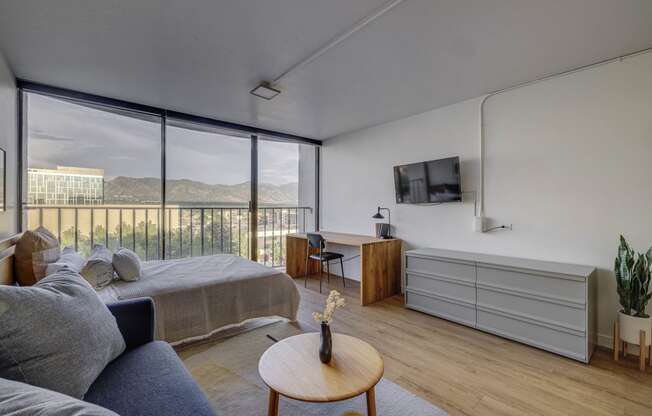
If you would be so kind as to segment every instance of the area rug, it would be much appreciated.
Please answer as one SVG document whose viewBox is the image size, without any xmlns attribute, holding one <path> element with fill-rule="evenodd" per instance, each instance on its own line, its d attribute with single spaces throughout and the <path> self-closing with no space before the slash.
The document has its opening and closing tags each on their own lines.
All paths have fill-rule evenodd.
<svg viewBox="0 0 652 416">
<path fill-rule="evenodd" d="M 285 322 L 276 322 L 233 337 L 185 348 L 178 353 L 194 377 L 199 383 L 220 415 L 259 416 L 267 415 L 268 397 L 268 389 L 258 375 L 257 367 L 260 356 L 274 342 L 267 335 L 279 340 L 302 332 L 296 324 Z M 384 416 L 445 416 L 447 413 L 426 401 L 414 395 L 387 379 L 382 379 L 376 387 L 377 414 Z M 339 416 L 366 415 L 365 396 L 361 395 L 353 399 L 341 402 L 324 404 L 305 403 L 281 397 L 279 411 L 280 416 L 303 416 L 330 415 Z"/>
</svg>

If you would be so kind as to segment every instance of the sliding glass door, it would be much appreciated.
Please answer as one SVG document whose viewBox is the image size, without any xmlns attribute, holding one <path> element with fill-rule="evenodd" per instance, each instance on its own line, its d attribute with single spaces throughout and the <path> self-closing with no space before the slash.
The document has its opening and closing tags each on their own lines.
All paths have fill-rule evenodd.
<svg viewBox="0 0 652 416">
<path fill-rule="evenodd" d="M 315 191 L 315 159 L 316 153 L 314 147 L 296 143 L 283 142 L 261 138 L 258 143 L 258 216 L 257 237 L 258 261 L 269 266 L 285 266 L 286 240 L 287 234 L 315 230 Z"/>
<path fill-rule="evenodd" d="M 285 266 L 285 240 L 289 233 L 311 231 L 317 227 L 317 149 L 314 145 L 282 140 L 270 135 L 260 135 L 220 122 L 149 108 L 129 108 L 94 98 L 22 91 L 23 146 L 22 201 L 21 205 L 23 228 L 32 229 L 43 226 L 53 232 L 64 246 L 71 246 L 88 256 L 93 244 L 103 244 L 112 249 L 122 246 L 132 249 L 144 260 L 169 259 L 217 254 L 235 254 L 275 267 Z"/>
<path fill-rule="evenodd" d="M 165 185 L 166 201 L 166 258 L 173 258 L 221 253 L 235 254 L 251 258 L 249 225 L 251 218 L 251 139 L 248 135 L 204 125 L 168 119 L 166 138 L 166 181 Z"/>
</svg>

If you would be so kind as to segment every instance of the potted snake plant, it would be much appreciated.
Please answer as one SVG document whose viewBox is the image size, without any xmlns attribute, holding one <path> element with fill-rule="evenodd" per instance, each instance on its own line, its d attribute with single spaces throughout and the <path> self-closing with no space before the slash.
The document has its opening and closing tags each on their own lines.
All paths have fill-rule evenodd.
<svg viewBox="0 0 652 416">
<path fill-rule="evenodd" d="M 639 344 L 640 331 L 645 331 L 645 345 L 651 345 L 652 319 L 646 312 L 646 306 L 652 295 L 649 291 L 652 267 L 652 246 L 645 254 L 635 252 L 621 234 L 618 254 L 615 260 L 615 275 L 617 283 L 617 290 L 620 304 L 622 308 L 619 312 L 620 339 L 628 343 Z"/>
</svg>

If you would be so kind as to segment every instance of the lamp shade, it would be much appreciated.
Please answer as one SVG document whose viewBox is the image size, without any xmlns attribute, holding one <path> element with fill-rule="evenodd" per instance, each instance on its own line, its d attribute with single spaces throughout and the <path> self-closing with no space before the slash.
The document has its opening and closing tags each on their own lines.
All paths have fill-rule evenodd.
<svg viewBox="0 0 652 416">
<path fill-rule="evenodd" d="M 378 212 L 372 216 L 372 218 L 377 219 L 384 219 L 384 216 Z"/>
</svg>

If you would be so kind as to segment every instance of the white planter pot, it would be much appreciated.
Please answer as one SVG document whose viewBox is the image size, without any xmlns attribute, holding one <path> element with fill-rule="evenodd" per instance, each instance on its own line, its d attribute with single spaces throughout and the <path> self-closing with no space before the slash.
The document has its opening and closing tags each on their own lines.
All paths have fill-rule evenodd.
<svg viewBox="0 0 652 416">
<path fill-rule="evenodd" d="M 628 343 L 639 345 L 640 343 L 640 331 L 645 331 L 645 345 L 648 346 L 652 344 L 652 317 L 644 318 L 627 315 L 619 311 L 619 323 L 620 339 Z"/>
</svg>

